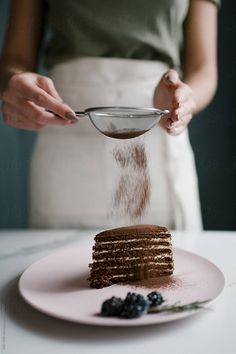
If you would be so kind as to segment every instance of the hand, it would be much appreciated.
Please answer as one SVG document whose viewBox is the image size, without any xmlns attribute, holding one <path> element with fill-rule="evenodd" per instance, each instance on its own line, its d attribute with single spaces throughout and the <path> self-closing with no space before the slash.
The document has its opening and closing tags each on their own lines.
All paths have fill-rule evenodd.
<svg viewBox="0 0 236 354">
<path fill-rule="evenodd" d="M 51 79 L 47 77 L 39 75 L 35 73 L 26 72 L 12 75 L 2 95 L 2 109 L 5 123 L 10 125 L 13 127 L 27 130 L 38 131 L 48 125 L 59 125 L 63 126 L 71 124 L 71 122 L 75 121 L 75 115 L 72 109 L 67 105 L 63 103 L 57 92 Z M 46 110 L 52 111 L 54 113 L 47 112 Z"/>
<path fill-rule="evenodd" d="M 170 114 L 162 118 L 160 122 L 161 126 L 171 135 L 179 135 L 187 126 L 191 120 L 196 106 L 191 88 L 186 84 L 180 80 L 178 74 L 175 70 L 169 69 L 163 76 L 156 88 L 154 94 L 154 107 L 162 109 L 166 109 L 170 110 Z"/>
</svg>

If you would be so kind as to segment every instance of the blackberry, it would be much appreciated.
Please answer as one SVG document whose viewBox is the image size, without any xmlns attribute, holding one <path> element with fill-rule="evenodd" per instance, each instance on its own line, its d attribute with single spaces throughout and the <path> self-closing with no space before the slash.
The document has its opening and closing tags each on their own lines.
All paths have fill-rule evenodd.
<svg viewBox="0 0 236 354">
<path fill-rule="evenodd" d="M 101 315 L 104 316 L 118 316 L 120 315 L 123 308 L 123 300 L 114 296 L 109 299 L 104 301 L 102 305 L 101 311 Z"/>
<path fill-rule="evenodd" d="M 154 291 L 150 293 L 147 296 L 149 302 L 149 306 L 151 307 L 153 306 L 157 306 L 161 305 L 164 301 L 163 297 L 162 297 L 161 293 L 157 292 L 158 291 Z"/>
<path fill-rule="evenodd" d="M 146 314 L 149 304 L 149 303 L 145 297 L 139 294 L 133 293 L 128 293 L 125 299 L 124 299 L 122 312 L 121 312 L 120 316 L 124 318 L 136 318 L 142 316 L 145 312 Z"/>
</svg>

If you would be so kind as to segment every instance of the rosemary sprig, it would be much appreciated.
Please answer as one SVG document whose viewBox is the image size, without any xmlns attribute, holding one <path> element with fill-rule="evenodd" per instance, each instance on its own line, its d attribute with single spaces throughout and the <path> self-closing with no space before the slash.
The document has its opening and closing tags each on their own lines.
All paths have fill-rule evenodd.
<svg viewBox="0 0 236 354">
<path fill-rule="evenodd" d="M 177 302 L 171 305 L 153 306 L 148 308 L 148 313 L 154 313 L 169 312 L 173 312 L 175 313 L 193 310 L 196 310 L 204 308 L 204 305 L 210 301 L 210 298 L 209 300 L 201 301 L 196 301 L 191 303 L 185 304 L 181 304 L 180 301 Z"/>
</svg>

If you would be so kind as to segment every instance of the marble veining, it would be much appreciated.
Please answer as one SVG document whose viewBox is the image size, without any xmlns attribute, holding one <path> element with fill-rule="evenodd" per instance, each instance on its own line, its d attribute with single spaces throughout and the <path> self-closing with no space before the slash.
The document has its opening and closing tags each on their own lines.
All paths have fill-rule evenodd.
<svg viewBox="0 0 236 354">
<path fill-rule="evenodd" d="M 14 258 L 20 256 L 26 256 L 31 255 L 37 253 L 44 252 L 49 250 L 56 249 L 69 244 L 74 243 L 78 241 L 80 237 L 76 232 L 75 234 L 68 236 L 67 236 L 62 239 L 58 239 L 47 242 L 41 244 L 28 246 L 21 248 L 12 252 L 0 253 L 0 261 L 5 260 L 10 258 Z"/>
</svg>

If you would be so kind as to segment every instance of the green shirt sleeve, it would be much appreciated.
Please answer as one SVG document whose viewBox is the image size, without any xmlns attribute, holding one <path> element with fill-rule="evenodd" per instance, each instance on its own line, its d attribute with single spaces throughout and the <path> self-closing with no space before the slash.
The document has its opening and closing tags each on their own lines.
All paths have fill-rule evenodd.
<svg viewBox="0 0 236 354">
<path fill-rule="evenodd" d="M 221 0 L 208 0 L 211 1 L 214 3 L 220 8 L 221 4 Z"/>
<path fill-rule="evenodd" d="M 221 6 L 221 0 L 205 0 L 211 2 L 218 6 L 219 9 Z"/>
</svg>

